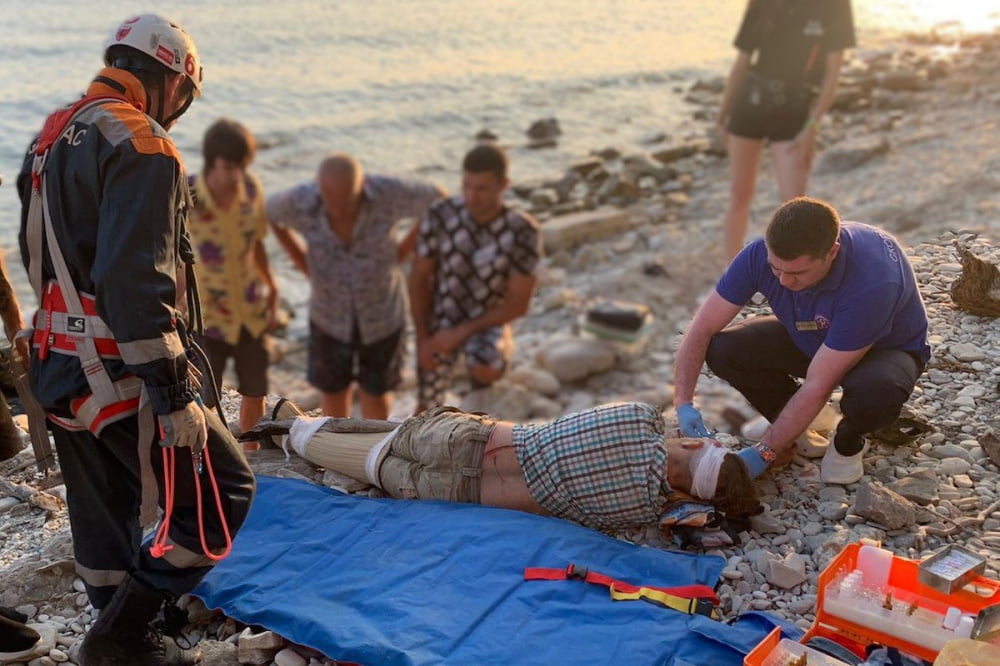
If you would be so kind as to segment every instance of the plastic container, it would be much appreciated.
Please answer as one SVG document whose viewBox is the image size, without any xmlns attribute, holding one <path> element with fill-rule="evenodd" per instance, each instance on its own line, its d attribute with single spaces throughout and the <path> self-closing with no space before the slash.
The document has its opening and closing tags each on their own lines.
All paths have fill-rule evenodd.
<svg viewBox="0 0 1000 666">
<path fill-rule="evenodd" d="M 860 547 L 857 558 L 857 569 L 862 572 L 866 586 L 878 588 L 884 587 L 888 582 L 894 556 L 892 552 L 875 546 L 866 544 Z"/>
</svg>

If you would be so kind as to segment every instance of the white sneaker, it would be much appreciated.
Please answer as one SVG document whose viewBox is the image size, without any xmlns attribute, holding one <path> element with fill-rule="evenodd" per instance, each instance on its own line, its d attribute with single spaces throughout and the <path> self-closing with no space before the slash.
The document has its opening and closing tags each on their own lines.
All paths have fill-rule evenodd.
<svg viewBox="0 0 1000 666">
<path fill-rule="evenodd" d="M 826 483 L 833 484 L 849 484 L 857 482 L 864 475 L 863 458 L 868 449 L 868 442 L 866 441 L 862 451 L 852 456 L 845 456 L 838 453 L 831 441 L 821 462 L 821 480 Z"/>
<path fill-rule="evenodd" d="M 758 415 L 758 416 L 746 422 L 741 426 L 740 433 L 742 437 L 754 442 L 759 442 L 771 424 L 765 417 Z"/>
</svg>

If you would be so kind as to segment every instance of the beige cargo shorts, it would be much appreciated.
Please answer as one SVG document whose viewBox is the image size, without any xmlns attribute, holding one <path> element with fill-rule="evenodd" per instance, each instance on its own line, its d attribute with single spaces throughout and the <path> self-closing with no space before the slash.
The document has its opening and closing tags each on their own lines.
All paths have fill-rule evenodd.
<svg viewBox="0 0 1000 666">
<path fill-rule="evenodd" d="M 496 421 L 486 416 L 466 413 L 452 407 L 435 407 L 404 422 L 387 448 L 386 456 L 378 468 L 379 486 L 392 497 L 403 499 L 433 499 L 457 502 L 479 503 L 484 450 Z"/>
</svg>

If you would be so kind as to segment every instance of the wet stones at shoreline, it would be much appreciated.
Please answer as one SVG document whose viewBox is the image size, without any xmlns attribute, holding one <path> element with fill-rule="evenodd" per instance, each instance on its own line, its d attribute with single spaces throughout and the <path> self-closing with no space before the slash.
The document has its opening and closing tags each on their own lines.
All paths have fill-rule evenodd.
<svg viewBox="0 0 1000 666">
<path fill-rule="evenodd" d="M 975 82 L 1000 66 L 1000 33 L 962 37 L 961 50 L 940 47 L 953 45 L 954 36 L 907 36 L 904 42 L 876 50 L 853 51 L 844 67 L 835 102 L 821 129 L 817 174 L 844 172 L 854 169 L 894 149 L 887 134 L 904 123 L 917 101 L 935 87 L 954 87 L 957 91 L 975 94 Z M 684 139 L 672 139 L 664 132 L 655 132 L 641 141 L 642 150 L 629 151 L 614 147 L 592 150 L 590 155 L 571 162 L 560 176 L 514 183 L 511 192 L 544 222 L 605 206 L 629 206 L 642 202 L 657 202 L 661 207 L 656 218 L 661 222 L 675 222 L 689 199 L 692 185 L 702 179 L 705 169 L 725 154 L 714 132 L 713 121 L 725 80 L 720 76 L 694 80 L 682 94 L 691 107 L 694 124 L 681 129 Z M 531 139 L 551 146 L 562 132 L 556 118 L 544 118 L 534 122 L 527 132 Z M 497 140 L 496 134 L 485 129 L 477 138 Z"/>
</svg>

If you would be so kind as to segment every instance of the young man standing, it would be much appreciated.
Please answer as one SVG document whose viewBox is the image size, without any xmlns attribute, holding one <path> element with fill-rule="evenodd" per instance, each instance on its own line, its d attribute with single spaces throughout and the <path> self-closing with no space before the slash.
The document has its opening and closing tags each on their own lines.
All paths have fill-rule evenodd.
<svg viewBox="0 0 1000 666">
<path fill-rule="evenodd" d="M 263 416 L 268 389 L 267 370 L 269 360 L 266 334 L 274 325 L 278 303 L 277 285 L 263 244 L 268 229 L 260 181 L 247 170 L 254 159 L 256 143 L 252 134 L 240 123 L 223 117 L 209 127 L 203 139 L 204 170 L 190 181 L 195 206 L 188 224 L 197 259 L 195 266 L 204 321 L 204 333 L 199 341 L 208 358 L 217 391 L 221 389 L 222 378 L 228 359 L 233 358 L 241 397 L 239 426 L 241 431 L 249 429 Z M 257 449 L 257 443 L 244 443 L 248 450 Z"/>
<path fill-rule="evenodd" d="M 441 201 L 432 206 L 420 225 L 415 258 L 409 284 L 412 313 L 417 338 L 419 394 L 417 412 L 443 403 L 460 350 L 465 354 L 472 385 L 489 386 L 504 374 L 514 349 L 510 322 L 527 314 L 537 279 L 536 273 L 542 250 L 538 223 L 528 215 L 505 206 L 502 196 L 509 183 L 507 155 L 499 148 L 485 143 L 471 150 L 463 161 L 462 196 Z"/>
<path fill-rule="evenodd" d="M 678 421 L 685 436 L 709 436 L 699 412 L 692 404 L 698 375 L 704 361 L 717 376 L 731 383 L 771 424 L 759 443 L 739 453 L 754 478 L 790 449 L 825 405 L 836 386 L 843 386 L 840 422 L 821 462 L 821 478 L 827 483 L 850 484 L 862 478 L 865 435 L 891 424 L 898 416 L 931 354 L 927 341 L 928 321 L 913 271 L 899 242 L 880 229 L 856 222 L 841 222 L 835 209 L 823 202 L 802 196 L 783 205 L 770 221 L 765 238 L 750 243 L 739 253 L 695 315 L 682 340 L 675 365 L 675 390 Z M 766 297 L 774 315 L 751 317 L 729 327 L 730 323 L 757 291 Z"/>
<path fill-rule="evenodd" d="M 324 415 L 343 417 L 350 416 L 353 382 L 359 385 L 362 416 L 366 418 L 386 419 L 391 409 L 391 391 L 400 383 L 406 321 L 405 284 L 400 264 L 410 255 L 415 241 L 416 225 L 402 242 L 397 243 L 396 235 L 401 218 L 420 217 L 434 200 L 446 195 L 439 186 L 364 172 L 360 163 L 351 155 L 333 153 L 321 161 L 315 182 L 306 183 L 267 198 L 267 214 L 276 236 L 296 266 L 311 280 L 308 380 L 323 393 L 322 404 Z M 305 238 L 304 244 L 295 231 Z"/>
</svg>

